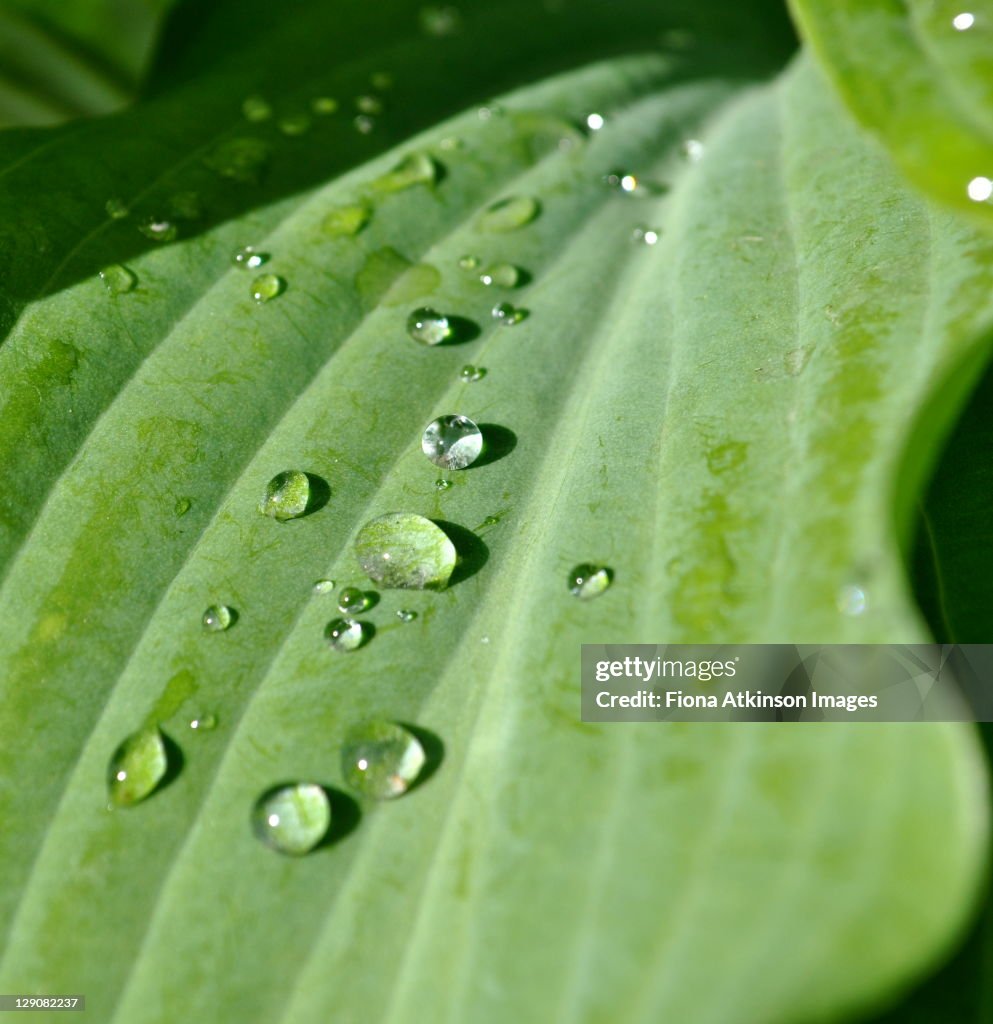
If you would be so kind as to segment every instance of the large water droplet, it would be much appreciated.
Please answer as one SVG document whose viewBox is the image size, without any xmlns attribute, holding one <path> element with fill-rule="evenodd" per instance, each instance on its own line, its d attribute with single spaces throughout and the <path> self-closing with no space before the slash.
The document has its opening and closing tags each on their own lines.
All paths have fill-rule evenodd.
<svg viewBox="0 0 993 1024">
<path fill-rule="evenodd" d="M 514 288 L 520 283 L 521 277 L 520 270 L 514 265 L 507 263 L 497 263 L 485 269 L 479 276 L 480 282 L 488 287 L 492 286 L 506 288 Z"/>
<path fill-rule="evenodd" d="M 270 257 L 268 253 L 260 251 L 251 246 L 245 246 L 235 251 L 232 256 L 232 261 L 234 265 L 242 269 L 256 269 L 269 261 Z"/>
<path fill-rule="evenodd" d="M 209 632 L 220 632 L 229 629 L 235 621 L 234 611 L 228 606 L 221 604 L 215 604 L 208 607 L 202 615 L 202 626 Z"/>
<path fill-rule="evenodd" d="M 311 127 L 311 119 L 309 115 L 302 112 L 287 115 L 280 119 L 279 124 L 279 130 L 285 135 L 289 137 L 298 137 L 308 132 Z"/>
<path fill-rule="evenodd" d="M 287 470 L 276 475 L 268 483 L 259 504 L 259 511 L 281 522 L 302 516 L 307 510 L 311 495 L 310 479 L 306 473 L 298 470 Z"/>
<path fill-rule="evenodd" d="M 458 560 L 456 550 L 451 540 L 439 526 L 422 516 L 411 513 L 392 513 L 378 517 L 367 524 L 360 530 L 355 542 L 355 552 L 362 569 L 374 582 L 387 589 L 443 589 L 448 582 Z"/>
<path fill-rule="evenodd" d="M 311 100 L 311 109 L 316 115 L 323 116 L 328 116 L 336 113 L 339 108 L 339 103 L 335 98 L 327 96 L 316 97 Z"/>
<path fill-rule="evenodd" d="M 443 37 L 450 36 L 458 32 L 461 27 L 462 20 L 460 11 L 452 6 L 429 5 L 422 8 L 419 17 L 422 30 L 428 35 L 436 37 Z"/>
<path fill-rule="evenodd" d="M 270 151 L 269 145 L 261 139 L 248 137 L 242 137 L 223 140 L 204 158 L 205 165 L 221 177 L 244 184 L 258 184 L 268 162 Z"/>
<path fill-rule="evenodd" d="M 331 209 L 325 216 L 321 223 L 322 232 L 331 237 L 352 236 L 358 234 L 371 218 L 372 212 L 370 208 L 363 204 L 356 203 L 344 205 Z"/>
<path fill-rule="evenodd" d="M 475 366 L 467 363 L 461 370 L 459 377 L 462 382 L 467 383 L 477 382 L 486 376 L 487 370 L 484 368 Z"/>
<path fill-rule="evenodd" d="M 168 242 L 174 240 L 177 235 L 177 226 L 171 221 L 164 218 L 151 216 L 137 226 L 140 232 L 146 237 L 155 242 Z"/>
<path fill-rule="evenodd" d="M 265 98 L 259 95 L 250 95 L 242 102 L 242 111 L 243 115 L 248 121 L 256 123 L 264 121 L 270 118 L 273 112 L 271 105 Z"/>
<path fill-rule="evenodd" d="M 590 563 L 583 563 L 574 567 L 569 574 L 568 583 L 570 591 L 574 596 L 582 600 L 587 600 L 598 596 L 608 589 L 612 581 L 612 573 L 608 568 Z"/>
<path fill-rule="evenodd" d="M 126 738 L 113 754 L 108 767 L 108 790 L 112 804 L 121 807 L 135 804 L 151 795 L 165 776 L 168 768 L 168 757 L 165 742 L 161 732 L 156 726 L 150 726 Z"/>
<path fill-rule="evenodd" d="M 534 198 L 523 196 L 513 196 L 499 200 L 480 215 L 477 225 L 481 230 L 492 232 L 505 233 L 521 228 L 535 219 L 540 211 L 540 205 Z"/>
<path fill-rule="evenodd" d="M 334 591 L 336 584 L 333 579 L 324 578 L 315 581 L 312 588 L 314 593 L 320 595 L 324 595 Z"/>
<path fill-rule="evenodd" d="M 122 199 L 115 197 L 108 199 L 105 205 L 105 209 L 109 217 L 116 220 L 125 218 L 129 216 L 130 210 L 126 203 Z"/>
<path fill-rule="evenodd" d="M 300 856 L 312 851 L 326 836 L 331 823 L 331 805 L 326 791 L 318 784 L 301 782 L 271 789 L 258 798 L 252 809 L 251 819 L 253 831 L 257 838 L 274 850 L 287 855 Z"/>
<path fill-rule="evenodd" d="M 427 426 L 423 434 L 421 444 L 422 450 L 431 462 L 444 469 L 461 470 L 472 464 L 482 452 L 483 442 L 482 434 L 477 424 L 467 417 L 459 415 L 446 415 L 436 419 Z"/>
<path fill-rule="evenodd" d="M 108 292 L 112 294 L 122 294 L 132 291 L 137 283 L 137 276 L 127 268 L 119 264 L 114 264 L 104 268 L 98 273 Z"/>
<path fill-rule="evenodd" d="M 350 618 L 337 618 L 328 623 L 324 632 L 325 638 L 333 650 L 345 653 L 357 650 L 364 644 L 367 638 L 367 631 L 364 624 Z"/>
<path fill-rule="evenodd" d="M 412 311 L 407 320 L 407 331 L 411 338 L 421 344 L 429 346 L 439 345 L 452 337 L 453 330 L 448 317 L 432 309 L 423 307 Z"/>
<path fill-rule="evenodd" d="M 371 187 L 377 191 L 387 193 L 397 192 L 419 184 L 431 185 L 436 182 L 440 172 L 438 163 L 428 154 L 421 152 L 409 153 L 395 168 L 371 182 Z"/>
<path fill-rule="evenodd" d="M 258 276 L 251 284 L 251 297 L 258 303 L 263 304 L 280 295 L 285 288 L 286 284 L 285 280 L 277 275 L 269 273 Z"/>
<path fill-rule="evenodd" d="M 342 774 L 347 785 L 364 796 L 376 799 L 391 799 L 405 794 L 418 778 L 426 762 L 425 752 L 419 740 L 411 731 L 395 723 L 383 721 L 372 721 L 355 728 L 348 734 L 342 749 Z"/>
<path fill-rule="evenodd" d="M 340 592 L 338 602 L 339 610 L 343 613 L 357 613 L 365 610 L 369 606 L 369 601 L 364 592 L 357 588 L 353 587 L 346 587 Z"/>
<path fill-rule="evenodd" d="M 498 322 L 501 326 L 508 327 L 515 326 L 527 318 L 528 314 L 527 310 L 518 308 L 509 303 L 500 303 L 493 307 L 491 314 L 494 320 Z"/>
</svg>

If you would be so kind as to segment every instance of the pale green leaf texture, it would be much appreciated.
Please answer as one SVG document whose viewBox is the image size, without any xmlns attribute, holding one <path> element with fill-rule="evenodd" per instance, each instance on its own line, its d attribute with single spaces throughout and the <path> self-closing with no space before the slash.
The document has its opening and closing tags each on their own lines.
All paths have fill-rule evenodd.
<svg viewBox="0 0 993 1024">
<path fill-rule="evenodd" d="M 953 412 L 924 416 L 938 382 L 972 356 L 993 315 L 993 244 L 907 192 L 804 58 L 768 84 L 769 58 L 785 61 L 783 26 L 770 8 L 709 5 L 690 57 L 646 51 L 672 23 L 636 2 L 545 11 L 512 1 L 473 9 L 452 41 L 422 36 L 411 4 L 353 5 L 329 35 L 324 4 L 305 4 L 261 42 L 237 19 L 210 21 L 160 74 L 157 98 L 131 114 L 71 132 L 0 139 L 10 276 L 4 280 L 9 335 L 0 349 L 0 556 L 0 821 L 1 992 L 86 992 L 90 1019 L 102 1022 L 368 1022 L 785 1024 L 833 1017 L 893 995 L 948 950 L 968 916 L 986 849 L 985 778 L 973 732 L 964 726 L 591 726 L 578 721 L 581 642 L 924 640 L 900 565 L 893 525 L 905 441 L 933 453 Z M 321 577 L 368 590 L 353 544 L 367 521 L 402 510 L 440 524 L 463 558 L 444 591 L 386 590 L 366 613 L 376 636 L 352 653 L 331 651 L 322 638 L 336 598 L 312 590 Z M 367 719 L 410 724 L 433 762 L 412 792 L 383 805 L 347 797 L 339 756 L 344 738 Z M 396 78 L 379 134 L 356 135 L 349 112 L 296 138 L 238 122 L 250 78 L 290 112 L 320 94 L 348 102 L 382 69 Z M 306 858 L 284 858 L 252 836 L 251 811 L 260 794 L 298 779 L 331 789 L 331 835 Z M 156 792 L 137 806 L 107 811 L 106 763 L 121 742 L 151 719 L 183 752 Z M 453 412 L 473 418 L 498 445 L 441 491 L 419 441 L 427 422 Z M 129 221 L 104 221 L 103 201 L 118 194 L 143 217 L 194 189 L 208 211 L 172 244 L 152 247 Z M 260 186 L 220 181 L 202 161 L 222 137 L 263 136 L 273 154 Z M 296 468 L 327 484 L 328 503 L 282 524 L 256 510 L 268 480 Z M 406 314 L 424 304 L 478 325 L 454 343 L 426 349 L 406 336 Z M 417 151 L 444 167 L 438 181 L 370 198 L 369 185 Z M 266 251 L 286 290 L 262 305 L 230 254 L 247 243 Z M 498 297 L 457 265 L 464 254 L 523 267 L 530 283 Z M 536 198 L 541 212 L 517 232 L 480 233 L 479 214 L 509 195 Z M 569 570 L 585 561 L 610 567 L 614 584 L 590 602 L 569 594 Z M 371 217 L 355 236 L 324 233 L 330 211 L 370 201 Z M 626 197 L 601 181 L 618 168 L 669 188 Z M 135 291 L 109 295 L 95 271 L 123 261 L 139 278 Z M 489 118 L 459 107 L 491 95 L 508 77 L 542 81 L 504 94 Z M 238 612 L 229 630 L 205 633 L 200 616 L 215 602 Z M 869 596 L 864 615 L 842 615 L 838 591 L 857 583 Z M 489 314 L 504 297 L 530 314 L 508 329 Z M 584 140 L 573 127 L 596 110 L 607 123 Z M 58 192 L 27 212 L 25 197 L 58 178 Z M 642 225 L 662 229 L 657 246 L 632 240 Z M 188 102 L 208 50 L 202 102 Z M 459 379 L 466 362 L 489 371 L 474 384 Z M 704 144 L 697 162 L 682 153 L 688 139 Z M 187 727 L 213 714 L 216 730 Z"/>
</svg>

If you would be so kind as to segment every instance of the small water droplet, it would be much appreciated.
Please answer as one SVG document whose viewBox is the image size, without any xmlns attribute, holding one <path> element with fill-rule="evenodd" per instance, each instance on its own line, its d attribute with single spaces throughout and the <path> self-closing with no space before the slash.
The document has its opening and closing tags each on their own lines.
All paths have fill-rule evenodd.
<svg viewBox="0 0 993 1024">
<path fill-rule="evenodd" d="M 269 253 L 260 251 L 251 246 L 245 246 L 235 251 L 232 256 L 232 261 L 234 265 L 242 269 L 256 269 L 269 261 L 270 257 Z"/>
<path fill-rule="evenodd" d="M 174 506 L 174 514 L 178 517 L 182 517 L 189 511 L 192 506 L 192 502 L 190 498 L 186 497 L 181 497 L 176 499 Z"/>
<path fill-rule="evenodd" d="M 423 32 L 428 35 L 436 37 L 444 37 L 456 34 L 461 29 L 462 19 L 460 11 L 452 6 L 429 5 L 422 8 L 419 15 L 420 24 Z"/>
<path fill-rule="evenodd" d="M 634 229 L 632 235 L 633 240 L 637 243 L 653 246 L 657 244 L 661 236 L 661 229 L 644 226 L 639 226 Z"/>
<path fill-rule="evenodd" d="M 217 720 L 216 716 L 210 713 L 204 713 L 192 719 L 189 723 L 189 729 L 199 732 L 206 732 L 214 730 L 217 725 Z"/>
<path fill-rule="evenodd" d="M 967 194 L 972 201 L 979 202 L 987 202 L 993 195 L 993 180 L 987 177 L 980 176 L 972 179 L 967 186 Z"/>
<path fill-rule="evenodd" d="M 104 268 L 98 273 L 107 291 L 112 294 L 122 294 L 132 291 L 137 283 L 137 277 L 132 271 L 120 264 L 115 264 Z"/>
<path fill-rule="evenodd" d="M 414 621 L 417 617 L 416 611 L 405 609 L 398 609 L 396 612 L 396 616 L 399 621 L 403 623 L 408 623 Z"/>
<path fill-rule="evenodd" d="M 168 242 L 174 240 L 177 235 L 177 229 L 175 224 L 168 219 L 152 216 L 139 224 L 138 229 L 144 236 L 155 242 Z"/>
<path fill-rule="evenodd" d="M 480 638 L 480 643 L 484 645 L 488 645 L 491 641 L 489 636 L 485 635 Z"/>
<path fill-rule="evenodd" d="M 975 23 L 975 16 L 970 12 L 961 12 L 955 16 L 952 20 L 953 27 L 959 31 L 965 31 L 972 28 Z"/>
<path fill-rule="evenodd" d="M 335 588 L 336 584 L 333 579 L 325 578 L 315 581 L 312 588 L 314 593 L 320 595 L 324 595 L 332 592 Z"/>
<path fill-rule="evenodd" d="M 439 177 L 440 168 L 437 162 L 428 154 L 421 152 L 415 152 L 407 155 L 390 171 L 376 179 L 370 184 L 373 189 L 380 192 L 389 193 L 400 191 L 419 184 L 433 185 Z"/>
<path fill-rule="evenodd" d="M 307 510 L 311 497 L 311 488 L 310 479 L 305 472 L 298 470 L 287 470 L 277 474 L 268 482 L 258 507 L 261 513 L 282 522 L 302 516 Z"/>
<path fill-rule="evenodd" d="M 442 492 L 449 490 L 454 486 L 451 480 L 442 477 L 437 479 L 435 482 L 435 489 Z"/>
<path fill-rule="evenodd" d="M 509 303 L 504 302 L 493 307 L 491 314 L 494 320 L 504 327 L 512 327 L 526 319 L 528 315 L 528 311 L 516 307 Z"/>
<path fill-rule="evenodd" d="M 837 608 L 842 614 L 853 617 L 861 615 L 865 612 L 868 606 L 868 594 L 862 586 L 855 584 L 848 584 L 839 589 L 836 599 Z"/>
<path fill-rule="evenodd" d="M 410 314 L 407 320 L 407 332 L 412 339 L 423 345 L 436 346 L 450 339 L 454 333 L 448 317 L 430 308 L 423 307 L 415 310 Z"/>
<path fill-rule="evenodd" d="M 325 638 L 333 650 L 346 653 L 354 651 L 363 646 L 367 638 L 366 629 L 363 624 L 350 618 L 337 618 L 328 623 L 324 632 Z"/>
<path fill-rule="evenodd" d="M 458 265 L 460 269 L 467 271 L 472 271 L 476 269 L 480 266 L 480 261 L 478 257 L 474 255 L 464 255 L 458 259 Z"/>
<path fill-rule="evenodd" d="M 622 170 L 614 170 L 605 175 L 603 179 L 604 183 L 609 187 L 627 194 L 633 194 L 639 189 L 639 180 L 635 174 Z"/>
<path fill-rule="evenodd" d="M 342 772 L 345 783 L 359 794 L 375 799 L 391 799 L 405 794 L 418 778 L 426 762 L 426 757 L 422 744 L 411 731 L 395 723 L 383 721 L 372 721 L 353 729 L 347 736 L 342 749 Z"/>
<path fill-rule="evenodd" d="M 279 130 L 285 135 L 289 137 L 298 137 L 307 133 L 311 127 L 311 117 L 302 111 L 282 117 L 279 122 Z"/>
<path fill-rule="evenodd" d="M 338 602 L 339 610 L 343 613 L 355 613 L 363 611 L 369 606 L 369 600 L 364 592 L 357 588 L 353 587 L 346 587 L 340 592 Z"/>
<path fill-rule="evenodd" d="M 429 519 L 413 513 L 389 513 L 367 523 L 358 533 L 355 543 L 355 552 L 362 569 L 374 582 L 387 589 L 444 589 L 458 561 L 457 552 L 451 540 L 443 530 Z"/>
<path fill-rule="evenodd" d="M 285 288 L 286 282 L 279 276 L 271 273 L 261 275 L 254 279 L 251 288 L 251 295 L 256 302 L 261 304 L 267 302 L 281 294 Z"/>
<path fill-rule="evenodd" d="M 242 113 L 246 120 L 255 123 L 261 122 L 269 119 L 272 115 L 273 111 L 269 102 L 262 96 L 255 94 L 247 97 L 242 104 Z"/>
<path fill-rule="evenodd" d="M 446 415 L 436 419 L 429 424 L 424 431 L 421 444 L 422 450 L 431 462 L 444 469 L 461 470 L 472 464 L 482 452 L 483 442 L 482 434 L 477 424 L 467 417 L 459 415 Z"/>
<path fill-rule="evenodd" d="M 357 203 L 344 205 L 334 208 L 327 213 L 321 223 L 322 232 L 330 237 L 351 236 L 357 235 L 369 221 L 372 215 L 371 209 L 367 205 Z"/>
<path fill-rule="evenodd" d="M 326 96 L 316 97 L 311 100 L 311 109 L 313 113 L 319 116 L 329 116 L 337 112 L 339 108 L 339 104 L 336 98 Z"/>
<path fill-rule="evenodd" d="M 703 156 L 705 151 L 705 147 L 702 141 L 695 139 L 689 139 L 682 142 L 681 150 L 684 156 L 691 162 L 698 162 Z"/>
<path fill-rule="evenodd" d="M 313 850 L 326 836 L 331 823 L 332 814 L 330 801 L 325 790 L 317 784 L 301 782 L 274 788 L 261 795 L 252 808 L 251 821 L 254 834 L 263 843 L 279 853 L 294 856 L 301 856 Z"/>
<path fill-rule="evenodd" d="M 791 376 L 798 376 L 802 373 L 809 361 L 813 352 L 813 347 L 808 345 L 799 347 L 791 350 L 784 355 L 784 368 L 787 374 Z"/>
<path fill-rule="evenodd" d="M 202 625 L 207 632 L 221 632 L 230 628 L 235 620 L 235 615 L 232 609 L 228 606 L 220 604 L 215 604 L 208 607 L 202 615 Z"/>
<path fill-rule="evenodd" d="M 203 216 L 203 203 L 198 193 L 191 191 L 185 191 L 174 194 L 169 201 L 170 214 L 178 220 L 196 221 Z"/>
<path fill-rule="evenodd" d="M 258 184 L 269 160 L 270 146 L 261 139 L 249 137 L 239 137 L 221 141 L 204 159 L 204 164 L 222 178 L 245 184 Z"/>
<path fill-rule="evenodd" d="M 480 282 L 486 286 L 492 286 L 504 288 L 514 288 L 520 283 L 521 275 L 520 269 L 510 263 L 497 263 L 485 269 L 479 276 Z"/>
<path fill-rule="evenodd" d="M 523 196 L 512 196 L 500 200 L 490 206 L 479 218 L 477 225 L 481 230 L 500 233 L 505 233 L 521 228 L 535 219 L 540 211 L 540 205 L 534 198 Z"/>
<path fill-rule="evenodd" d="M 477 382 L 486 376 L 487 370 L 481 367 L 477 367 L 467 363 L 460 371 L 460 380 L 467 383 Z"/>
<path fill-rule="evenodd" d="M 369 115 L 378 115 L 382 113 L 384 109 L 384 105 L 382 101 L 379 97 L 371 95 L 358 95 L 354 101 L 356 109 L 361 113 Z"/>
<path fill-rule="evenodd" d="M 445 151 L 455 151 L 463 149 L 465 145 L 464 141 L 460 138 L 456 137 L 446 137 L 440 140 L 439 145 L 440 148 Z"/>
<path fill-rule="evenodd" d="M 485 122 L 497 117 L 502 117 L 505 112 L 503 107 L 495 103 L 490 103 L 478 108 L 477 115 L 480 120 Z"/>
<path fill-rule="evenodd" d="M 376 123 L 374 118 L 365 114 L 359 114 L 353 120 L 353 124 L 356 130 L 361 134 L 370 134 L 375 128 Z"/>
<path fill-rule="evenodd" d="M 115 197 L 107 200 L 105 205 L 105 209 L 109 217 L 116 220 L 125 218 L 129 216 L 130 210 L 126 203 L 120 198 Z"/>
<path fill-rule="evenodd" d="M 582 600 L 587 600 L 598 596 L 608 589 L 612 581 L 612 575 L 611 570 L 605 567 L 589 563 L 583 563 L 574 567 L 569 574 L 568 583 L 570 592 L 576 597 Z"/>
<path fill-rule="evenodd" d="M 585 122 L 589 130 L 594 131 L 598 131 L 603 128 L 605 121 L 604 117 L 598 113 L 591 113 L 586 117 Z"/>
<path fill-rule="evenodd" d="M 135 733 L 125 739 L 111 757 L 108 767 L 108 791 L 112 805 L 119 807 L 129 806 L 139 802 L 152 794 L 165 776 L 168 768 L 168 754 L 163 735 L 156 726 L 150 726 Z"/>
</svg>

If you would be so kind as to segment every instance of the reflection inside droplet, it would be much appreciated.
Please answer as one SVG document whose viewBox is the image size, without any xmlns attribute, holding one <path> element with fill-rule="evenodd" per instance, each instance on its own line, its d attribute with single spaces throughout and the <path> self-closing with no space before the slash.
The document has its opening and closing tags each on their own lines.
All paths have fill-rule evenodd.
<svg viewBox="0 0 993 1024">
<path fill-rule="evenodd" d="M 850 584 L 840 588 L 836 601 L 838 609 L 842 614 L 850 616 L 858 616 L 864 613 L 868 605 L 868 597 L 866 592 L 861 586 Z"/>
<path fill-rule="evenodd" d="M 977 202 L 984 202 L 990 199 L 993 194 L 993 180 L 987 177 L 979 176 L 972 179 L 967 186 L 967 192 L 970 199 Z"/>
<path fill-rule="evenodd" d="M 954 28 L 959 31 L 964 31 L 973 27 L 975 23 L 975 15 L 969 12 L 962 12 L 955 16 L 952 21 Z"/>
<path fill-rule="evenodd" d="M 604 119 L 602 115 L 598 113 L 590 113 L 586 119 L 586 126 L 592 131 L 598 131 L 604 126 Z"/>
</svg>

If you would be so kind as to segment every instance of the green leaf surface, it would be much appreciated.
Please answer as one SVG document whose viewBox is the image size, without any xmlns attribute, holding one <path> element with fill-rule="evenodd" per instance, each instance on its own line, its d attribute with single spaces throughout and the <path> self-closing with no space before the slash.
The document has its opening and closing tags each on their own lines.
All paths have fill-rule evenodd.
<svg viewBox="0 0 993 1024">
<path fill-rule="evenodd" d="M 993 181 L 993 2 L 981 0 L 966 3 L 936 0 L 790 0 L 802 30 L 842 96 L 861 122 L 879 137 L 911 180 L 932 195 L 983 220 L 988 227 L 993 220 L 993 187 L 987 194 L 987 184 Z"/>
<path fill-rule="evenodd" d="M 993 312 L 993 243 L 908 192 L 804 58 L 768 83 L 788 55 L 789 33 L 774 7 L 709 4 L 689 37 L 697 4 L 662 15 L 638 2 L 543 8 L 509 0 L 466 11 L 454 37 L 424 35 L 415 5 L 295 5 L 292 17 L 262 20 L 255 2 L 181 11 L 167 35 L 151 99 L 124 115 L 71 129 L 1 136 L 5 341 L 0 347 L 0 725 L 0 912 L 5 938 L 0 991 L 85 991 L 92 1019 L 124 1024 L 176 1021 L 673 1021 L 772 1024 L 825 1018 L 892 996 L 948 949 L 967 919 L 986 846 L 985 777 L 975 733 L 963 726 L 595 726 L 579 722 L 580 643 L 914 641 L 926 636 L 902 571 L 893 521 L 908 514 L 907 438 L 927 463 L 956 409 L 934 397 L 951 373 L 971 384 Z M 441 525 L 463 558 L 445 591 L 384 591 L 366 614 L 376 634 L 357 651 L 332 651 L 322 636 L 337 602 L 313 581 L 368 588 L 353 544 L 366 522 L 402 510 Z M 348 795 L 339 754 L 352 728 L 369 719 L 411 724 L 432 763 L 412 792 L 384 805 Z M 285 858 L 252 835 L 257 798 L 298 780 L 330 793 L 331 832 L 309 856 Z M 107 811 L 106 764 L 122 740 L 153 720 L 182 755 L 155 793 L 135 807 Z M 419 443 L 426 423 L 454 412 L 472 417 L 494 445 L 442 491 Z M 326 485 L 325 502 L 283 523 L 257 511 L 268 481 L 290 468 Z M 407 313 L 426 304 L 459 318 L 458 343 L 423 348 L 406 335 Z M 205 211 L 160 245 L 135 228 L 194 191 Z M 478 230 L 482 211 L 513 195 L 537 200 L 537 217 L 506 234 Z M 263 304 L 231 253 L 250 243 L 286 286 Z M 458 265 L 465 255 L 524 268 L 527 285 L 501 293 Z M 395 80 L 371 134 L 354 130 L 355 100 L 383 70 Z M 427 154 L 442 170 L 436 182 L 370 189 L 412 154 Z M 612 569 L 613 586 L 589 602 L 570 595 L 569 570 L 586 562 Z M 217 174 L 244 137 L 265 143 L 256 183 Z M 319 95 L 338 98 L 341 111 L 289 136 L 278 125 Z M 123 263 L 138 279 L 134 289 L 111 294 L 96 272 Z M 250 92 L 270 98 L 273 120 L 246 124 L 240 106 Z M 368 206 L 354 233 L 325 229 L 332 212 Z M 238 613 L 227 630 L 204 631 L 200 617 L 214 603 Z M 529 314 L 508 329 L 490 315 L 501 300 Z M 603 184 L 617 170 L 639 177 L 633 195 Z M 843 614 L 851 587 L 867 595 L 862 614 Z M 118 196 L 132 217 L 108 220 L 103 204 Z M 576 128 L 594 111 L 606 122 L 587 137 Z M 464 363 L 488 372 L 466 384 Z"/>
</svg>

